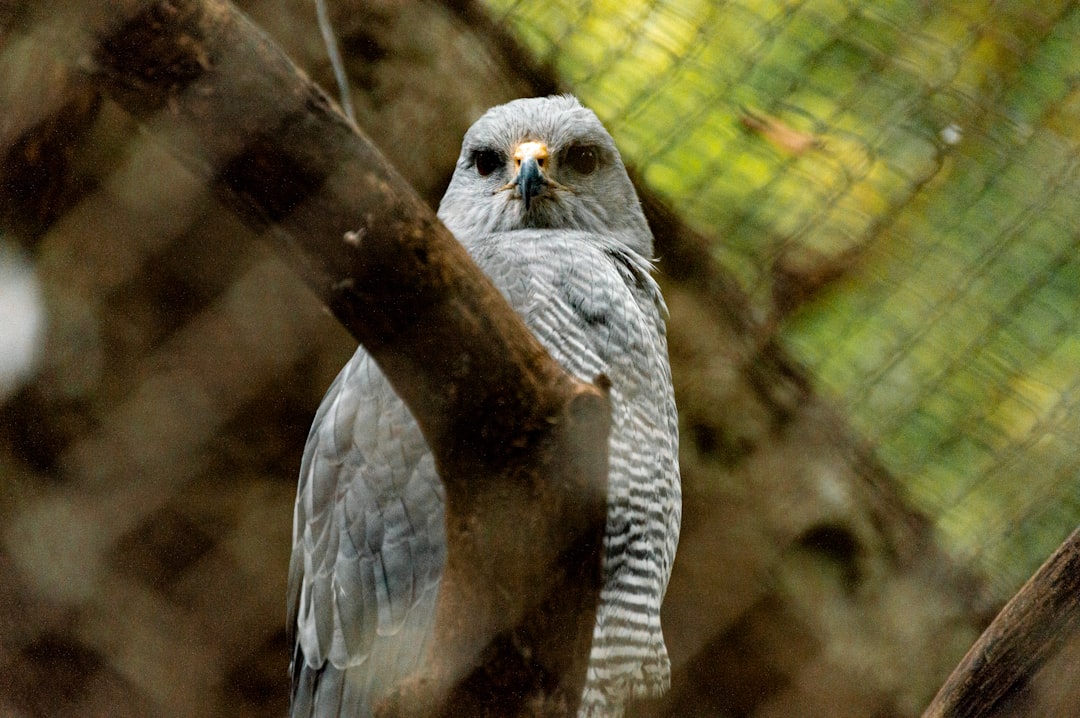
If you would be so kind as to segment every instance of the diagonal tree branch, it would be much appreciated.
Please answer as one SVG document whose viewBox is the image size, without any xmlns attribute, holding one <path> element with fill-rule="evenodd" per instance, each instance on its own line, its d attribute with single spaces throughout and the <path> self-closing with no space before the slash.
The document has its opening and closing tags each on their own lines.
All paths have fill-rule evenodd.
<svg viewBox="0 0 1080 718">
<path fill-rule="evenodd" d="M 1077 529 L 1047 560 L 1002 610 L 955 669 L 924 713 L 922 718 L 992 718 L 996 716 L 1031 715 L 1036 713 L 1012 705 L 1012 699 L 1026 691 L 1044 665 L 1080 636 L 1080 529 Z"/>
<path fill-rule="evenodd" d="M 176 152 L 246 223 L 267 237 L 376 360 L 412 411 L 433 450 L 447 493 L 448 559 L 440 596 L 430 670 L 390 709 L 406 715 L 513 715 L 542 704 L 572 712 L 581 690 L 600 582 L 600 551 L 605 520 L 606 442 L 610 412 L 603 380 L 599 388 L 572 381 L 548 355 L 434 215 L 378 153 L 284 54 L 227 2 L 219 0 L 120 0 L 106 3 L 23 3 L 16 15 L 31 34 L 35 24 L 66 17 L 64 42 L 54 50 Z"/>
</svg>

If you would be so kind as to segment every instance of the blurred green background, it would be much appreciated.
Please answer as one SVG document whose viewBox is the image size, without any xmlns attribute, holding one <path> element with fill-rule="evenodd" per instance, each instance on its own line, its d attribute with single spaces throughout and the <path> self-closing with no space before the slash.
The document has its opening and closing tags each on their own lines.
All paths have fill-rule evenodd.
<svg viewBox="0 0 1080 718">
<path fill-rule="evenodd" d="M 1080 521 L 1080 58 L 1080 6 L 1063 2 L 737 2 L 609 0 L 495 3 L 494 7 L 544 62 L 551 64 L 610 128 L 628 161 L 696 227 L 715 240 L 715 255 L 738 276 L 759 309 L 763 337 L 777 331 L 902 483 L 912 503 L 932 517 L 946 548 L 984 573 L 996 599 L 1006 599 Z"/>
</svg>

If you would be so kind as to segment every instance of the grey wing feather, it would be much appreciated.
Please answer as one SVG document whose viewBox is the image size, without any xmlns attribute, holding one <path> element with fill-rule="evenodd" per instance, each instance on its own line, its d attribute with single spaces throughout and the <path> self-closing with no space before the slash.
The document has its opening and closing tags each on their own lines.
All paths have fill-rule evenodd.
<svg viewBox="0 0 1080 718">
<path fill-rule="evenodd" d="M 287 625 L 294 646 L 292 716 L 322 716 L 367 715 L 381 696 L 417 667 L 428 635 L 445 551 L 442 517 L 443 496 L 431 456 L 414 420 L 369 356 L 360 348 L 331 385 L 316 415 L 302 459 L 294 521 L 293 551 L 290 563 Z"/>
</svg>

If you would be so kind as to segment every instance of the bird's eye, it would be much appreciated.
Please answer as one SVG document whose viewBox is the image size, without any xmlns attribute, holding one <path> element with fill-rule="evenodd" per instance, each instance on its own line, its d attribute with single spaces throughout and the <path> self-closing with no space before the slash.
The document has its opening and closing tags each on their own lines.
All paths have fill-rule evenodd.
<svg viewBox="0 0 1080 718">
<path fill-rule="evenodd" d="M 490 149 L 478 150 L 474 155 L 474 163 L 477 173 L 481 176 L 485 177 L 491 174 L 496 170 L 504 163 L 502 155 L 498 151 Z"/>
<path fill-rule="evenodd" d="M 596 170 L 599 162 L 599 154 L 597 149 L 592 146 L 572 146 L 567 152 L 565 158 L 566 164 L 577 173 L 585 175 L 589 174 Z"/>
</svg>

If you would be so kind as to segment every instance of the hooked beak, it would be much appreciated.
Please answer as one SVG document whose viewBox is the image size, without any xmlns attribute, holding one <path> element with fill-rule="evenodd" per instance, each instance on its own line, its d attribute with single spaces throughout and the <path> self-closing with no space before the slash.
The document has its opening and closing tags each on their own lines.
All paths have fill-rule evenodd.
<svg viewBox="0 0 1080 718">
<path fill-rule="evenodd" d="M 514 182 L 524 203 L 527 212 L 532 199 L 543 191 L 550 183 L 544 171 L 549 155 L 548 149 L 544 143 L 535 141 L 522 142 L 515 150 L 513 156 L 517 172 Z"/>
</svg>

